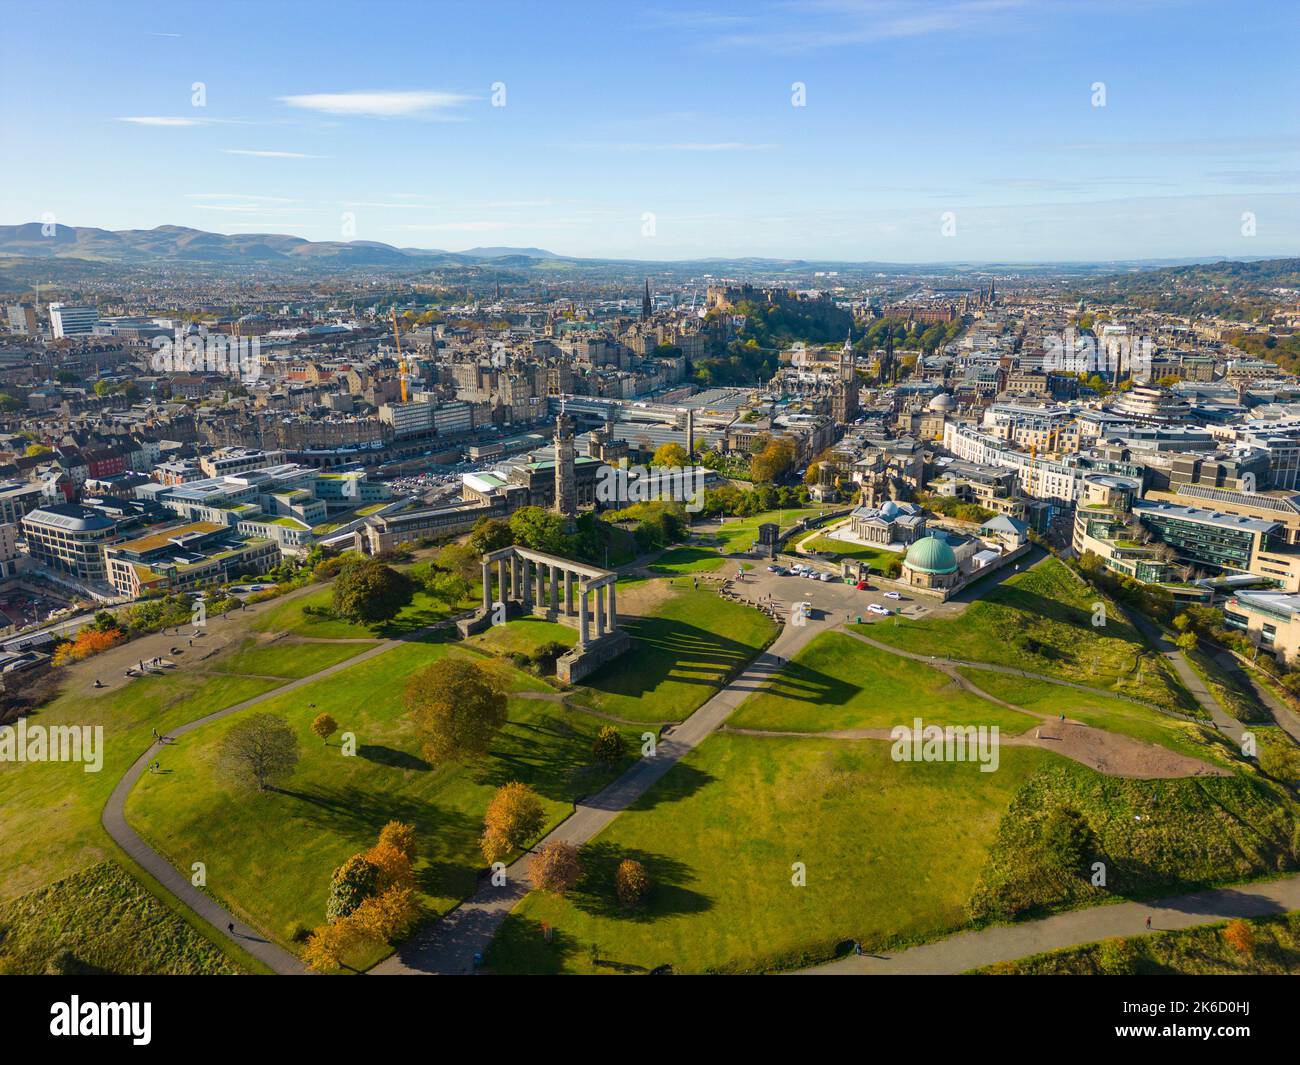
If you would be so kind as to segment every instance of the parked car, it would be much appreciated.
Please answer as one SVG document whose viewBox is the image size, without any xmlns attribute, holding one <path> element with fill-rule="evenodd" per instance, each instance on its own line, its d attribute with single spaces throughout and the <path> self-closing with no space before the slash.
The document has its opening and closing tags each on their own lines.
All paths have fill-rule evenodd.
<svg viewBox="0 0 1300 1065">
<path fill-rule="evenodd" d="M 882 616 L 890 616 L 891 612 L 890 610 L 879 604 L 872 603 L 867 605 L 867 611 L 870 613 Z"/>
<path fill-rule="evenodd" d="M 820 581 L 824 583 L 831 582 L 835 579 L 833 574 L 826 572 L 822 572 L 819 576 Z"/>
<path fill-rule="evenodd" d="M 891 591 L 884 592 L 884 597 L 890 599 L 897 600 L 901 599 L 901 595 L 896 591 Z"/>
</svg>

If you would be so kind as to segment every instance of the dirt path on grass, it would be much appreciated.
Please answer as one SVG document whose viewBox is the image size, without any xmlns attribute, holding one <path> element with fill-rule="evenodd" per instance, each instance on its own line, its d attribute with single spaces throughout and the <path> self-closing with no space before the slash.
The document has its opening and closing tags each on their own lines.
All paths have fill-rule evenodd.
<svg viewBox="0 0 1300 1065">
<path fill-rule="evenodd" d="M 1066 757 L 1104 775 L 1132 779 L 1167 779 L 1200 776 L 1228 775 L 1226 770 L 1155 745 L 1074 722 L 1051 719 L 1042 725 L 1015 736 L 999 735 L 999 746 L 1036 747 Z M 775 731 L 723 726 L 722 732 L 736 735 L 809 739 L 894 741 L 903 737 L 888 729 L 847 729 L 818 732 Z M 914 731 L 908 728 L 905 736 L 912 737 Z"/>
</svg>

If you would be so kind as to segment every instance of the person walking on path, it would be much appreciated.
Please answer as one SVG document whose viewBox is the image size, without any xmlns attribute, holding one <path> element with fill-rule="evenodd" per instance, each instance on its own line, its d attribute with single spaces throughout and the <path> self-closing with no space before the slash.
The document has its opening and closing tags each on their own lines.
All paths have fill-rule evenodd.
<svg viewBox="0 0 1300 1065">
<path fill-rule="evenodd" d="M 1152 919 L 1150 915 L 1146 916 L 1145 925 L 1147 931 L 1151 930 L 1152 926 Z"/>
</svg>

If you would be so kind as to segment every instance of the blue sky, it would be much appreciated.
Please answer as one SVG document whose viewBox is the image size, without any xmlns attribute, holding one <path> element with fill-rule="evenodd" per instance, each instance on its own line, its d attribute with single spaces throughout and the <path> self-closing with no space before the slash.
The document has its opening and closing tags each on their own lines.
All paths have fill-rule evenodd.
<svg viewBox="0 0 1300 1065">
<path fill-rule="evenodd" d="M 0 187 L 0 223 L 36 221 L 51 212 L 59 223 L 121 229 L 172 223 L 223 232 L 288 232 L 315 240 L 362 239 L 415 247 L 541 246 L 563 254 L 656 259 L 744 255 L 883 261 L 1076 260 L 1300 254 L 1300 4 L 1001 0 L 752 0 L 748 4 L 281 2 L 60 3 L 0 0 L 0 132 L 8 160 Z M 192 105 L 193 83 L 204 83 L 207 106 Z M 806 106 L 792 106 L 794 83 L 804 84 Z M 493 84 L 504 85 L 504 106 L 493 106 Z M 1094 106 L 1095 83 L 1104 83 L 1105 106 Z"/>
</svg>

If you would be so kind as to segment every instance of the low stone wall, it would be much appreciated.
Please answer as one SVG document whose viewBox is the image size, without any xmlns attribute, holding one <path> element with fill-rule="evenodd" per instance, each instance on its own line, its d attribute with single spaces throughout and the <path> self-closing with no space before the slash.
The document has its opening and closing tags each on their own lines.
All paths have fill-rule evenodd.
<svg viewBox="0 0 1300 1065">
<path fill-rule="evenodd" d="M 626 651 L 630 649 L 630 638 L 626 632 L 619 630 L 588 644 L 585 649 L 575 648 L 556 660 L 556 676 L 561 683 L 575 683 L 581 680 Z"/>
</svg>

